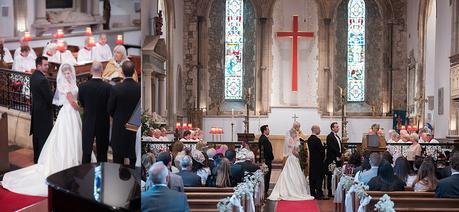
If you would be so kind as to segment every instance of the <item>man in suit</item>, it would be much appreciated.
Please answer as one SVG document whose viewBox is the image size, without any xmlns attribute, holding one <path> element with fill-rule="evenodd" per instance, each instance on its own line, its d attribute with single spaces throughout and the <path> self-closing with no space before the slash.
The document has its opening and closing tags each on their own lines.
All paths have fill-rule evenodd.
<svg viewBox="0 0 459 212">
<path fill-rule="evenodd" d="M 451 169 L 451 176 L 448 177 L 440 180 L 438 183 L 435 193 L 436 198 L 437 197 L 444 198 L 459 198 L 459 154 L 455 153 L 450 159 Z"/>
<path fill-rule="evenodd" d="M 135 148 L 136 132 L 127 130 L 125 126 L 135 109 L 135 108 L 140 100 L 141 93 L 141 89 L 139 84 L 133 80 L 132 75 L 133 77 L 135 65 L 130 61 L 125 61 L 122 66 L 123 73 L 125 77 L 123 83 L 114 86 L 111 91 L 108 106 L 108 111 L 113 120 L 112 124 L 111 145 L 113 152 L 113 162 L 123 164 L 125 158 L 129 158 L 130 166 L 134 168 L 136 159 Z"/>
<path fill-rule="evenodd" d="M 318 136 L 320 133 L 320 127 L 317 125 L 313 125 L 311 129 L 312 133 L 308 140 L 307 139 L 308 148 L 310 152 L 309 171 L 310 187 L 311 195 L 315 197 L 315 199 L 323 199 L 324 197 L 322 189 L 322 183 L 324 178 L 325 172 L 324 166 L 325 158 L 325 148 L 322 143 L 322 142 Z"/>
<path fill-rule="evenodd" d="M 48 69 L 48 61 L 46 57 L 41 56 L 36 58 L 36 69 L 31 76 L 30 81 L 30 88 L 32 96 L 31 115 L 31 122 L 30 135 L 34 135 L 33 136 L 34 163 L 37 163 L 39 156 L 44 145 L 52 129 L 53 125 L 53 107 L 52 103 L 53 99 L 53 94 L 50 87 L 48 79 L 46 77 Z"/>
<path fill-rule="evenodd" d="M 341 167 L 341 155 L 343 151 L 342 145 L 341 143 L 341 139 L 338 134 L 339 130 L 340 130 L 339 126 L 337 122 L 333 122 L 330 127 L 331 128 L 331 132 L 330 133 L 327 137 L 326 144 L 326 161 L 325 166 L 327 174 L 327 185 L 328 195 L 329 197 L 333 197 L 332 193 L 331 184 L 332 172 L 328 170 L 328 166 L 332 163 L 334 162 L 336 163 L 336 167 Z"/>
<path fill-rule="evenodd" d="M 91 155 L 93 147 L 94 138 L 96 138 L 97 162 L 107 162 L 107 155 L 109 140 L 109 134 L 110 122 L 109 115 L 107 111 L 107 107 L 111 86 L 102 80 L 101 75 L 102 75 L 103 67 L 100 62 L 94 62 L 91 68 L 91 72 L 92 78 L 79 86 L 78 101 L 79 99 L 80 104 L 84 109 L 84 114 L 82 128 L 82 140 L 83 154 L 82 163 L 91 163 Z"/>
<path fill-rule="evenodd" d="M 176 211 L 181 211 L 188 212 L 189 210 L 186 194 L 167 188 L 167 177 L 169 172 L 166 166 L 161 162 L 157 162 L 153 164 L 149 170 L 150 178 L 154 186 L 141 194 L 141 211 L 146 212 L 153 212 Z"/>
<path fill-rule="evenodd" d="M 192 169 L 192 160 L 190 156 L 186 155 L 180 160 L 181 171 L 176 174 L 180 176 L 181 176 L 183 181 L 184 187 L 199 187 L 202 185 L 201 182 L 201 177 L 191 171 Z"/>
<path fill-rule="evenodd" d="M 231 163 L 231 167 L 230 174 L 231 184 L 232 186 L 236 186 L 238 183 L 243 182 L 244 173 L 240 164 L 237 164 L 235 163 L 236 159 L 236 154 L 235 150 L 229 149 L 225 152 L 225 156 Z"/>
<path fill-rule="evenodd" d="M 259 139 L 259 148 L 261 151 L 262 157 L 269 170 L 265 175 L 265 196 L 267 196 L 267 194 L 269 187 L 271 173 L 272 167 L 272 162 L 274 158 L 274 156 L 272 150 L 272 146 L 270 142 L 268 137 L 269 135 L 269 129 L 268 125 L 265 125 L 261 126 L 260 130 L 262 134 Z"/>
<path fill-rule="evenodd" d="M 169 188 L 180 192 L 184 192 L 184 186 L 183 182 L 182 177 L 178 175 L 171 172 L 172 160 L 170 153 L 166 152 L 162 152 L 160 153 L 159 153 L 156 159 L 157 162 L 163 162 L 167 167 L 170 172 L 169 176 L 170 178 L 168 185 Z"/>
</svg>

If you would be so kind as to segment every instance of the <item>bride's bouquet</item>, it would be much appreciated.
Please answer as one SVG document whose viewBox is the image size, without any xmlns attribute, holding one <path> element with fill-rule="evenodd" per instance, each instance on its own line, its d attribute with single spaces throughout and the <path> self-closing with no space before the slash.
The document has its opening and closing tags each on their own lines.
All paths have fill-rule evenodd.
<svg viewBox="0 0 459 212">
<path fill-rule="evenodd" d="M 304 171 L 305 167 L 306 169 L 305 165 L 307 162 L 307 157 L 306 153 L 307 154 L 305 150 L 305 144 L 307 147 L 307 143 L 305 142 L 301 142 L 299 146 L 299 159 L 300 165 L 302 170 Z"/>
</svg>

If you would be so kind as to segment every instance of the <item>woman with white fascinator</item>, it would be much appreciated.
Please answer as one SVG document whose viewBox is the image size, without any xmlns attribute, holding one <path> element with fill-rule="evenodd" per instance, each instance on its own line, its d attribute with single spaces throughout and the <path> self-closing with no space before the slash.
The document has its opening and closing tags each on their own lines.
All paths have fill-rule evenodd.
<svg viewBox="0 0 459 212">
<path fill-rule="evenodd" d="M 74 67 L 68 64 L 62 64 L 58 72 L 56 81 L 56 89 L 53 101 L 53 105 L 62 106 L 60 110 L 53 128 L 45 143 L 38 160 L 37 164 L 14 171 L 6 173 L 3 178 L 2 185 L 4 188 L 16 193 L 35 196 L 48 196 L 48 189 L 46 183 L 46 179 L 49 175 L 74 166 L 80 165 L 82 157 L 82 137 L 81 132 L 82 126 L 77 99 L 78 88 L 76 82 L 76 77 Z M 96 161 L 94 155 L 92 155 L 92 161 Z"/>
</svg>

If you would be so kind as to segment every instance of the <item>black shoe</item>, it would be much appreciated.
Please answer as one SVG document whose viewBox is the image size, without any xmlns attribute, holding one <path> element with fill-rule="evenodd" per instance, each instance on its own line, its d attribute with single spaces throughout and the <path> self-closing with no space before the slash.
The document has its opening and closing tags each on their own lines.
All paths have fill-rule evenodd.
<svg viewBox="0 0 459 212">
<path fill-rule="evenodd" d="M 328 198 L 334 198 L 334 196 L 332 195 L 328 195 Z"/>
</svg>

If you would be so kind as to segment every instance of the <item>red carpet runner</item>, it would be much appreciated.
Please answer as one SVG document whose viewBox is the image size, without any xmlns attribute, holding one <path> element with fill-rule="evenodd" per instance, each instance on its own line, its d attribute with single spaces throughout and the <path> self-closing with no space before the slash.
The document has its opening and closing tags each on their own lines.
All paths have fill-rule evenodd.
<svg viewBox="0 0 459 212">
<path fill-rule="evenodd" d="M 277 208 L 277 212 L 318 212 L 320 211 L 318 207 L 317 202 L 316 200 L 293 201 L 286 201 L 282 200 L 278 202 Z"/>
<path fill-rule="evenodd" d="M 26 207 L 46 199 L 46 197 L 32 196 L 28 196 L 15 193 L 9 191 L 0 186 L 0 211 L 2 212 L 6 212 L 15 211 Z"/>
</svg>

